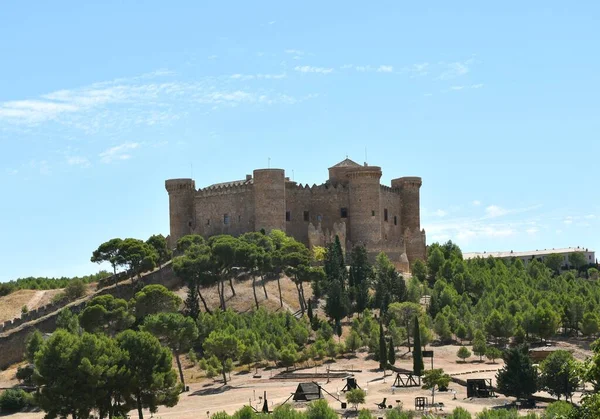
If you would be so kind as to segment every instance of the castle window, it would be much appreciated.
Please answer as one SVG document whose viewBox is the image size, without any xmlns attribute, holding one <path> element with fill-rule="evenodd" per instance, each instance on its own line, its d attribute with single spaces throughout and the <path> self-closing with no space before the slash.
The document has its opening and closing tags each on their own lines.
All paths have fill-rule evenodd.
<svg viewBox="0 0 600 419">
<path fill-rule="evenodd" d="M 304 221 L 307 222 L 310 220 L 309 211 L 304 211 L 303 215 L 304 217 Z"/>
<path fill-rule="evenodd" d="M 386 207 L 384 210 L 384 221 L 386 221 L 387 223 L 388 219 L 388 211 Z"/>
<path fill-rule="evenodd" d="M 223 219 L 224 226 L 225 225 L 229 225 L 230 221 L 229 215 L 228 214 L 224 214 Z"/>
<path fill-rule="evenodd" d="M 289 221 L 287 222 L 291 221 L 291 215 L 290 211 L 286 211 L 286 221 Z"/>
<path fill-rule="evenodd" d="M 188 227 L 192 227 L 192 222 L 190 221 L 188 221 Z"/>
<path fill-rule="evenodd" d="M 346 218 L 348 217 L 348 213 L 347 208 L 341 208 L 340 213 L 341 218 Z"/>
<path fill-rule="evenodd" d="M 397 216 L 394 216 L 394 225 L 397 225 Z"/>
<path fill-rule="evenodd" d="M 210 219 L 207 219 L 206 225 L 210 225 Z"/>
<path fill-rule="evenodd" d="M 372 210 L 372 214 L 371 214 L 374 218 L 375 214 L 375 210 Z"/>
</svg>

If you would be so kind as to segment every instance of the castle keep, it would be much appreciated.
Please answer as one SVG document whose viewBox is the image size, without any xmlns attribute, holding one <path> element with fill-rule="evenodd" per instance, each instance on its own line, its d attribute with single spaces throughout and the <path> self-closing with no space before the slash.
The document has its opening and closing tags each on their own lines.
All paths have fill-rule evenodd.
<svg viewBox="0 0 600 419">
<path fill-rule="evenodd" d="M 278 229 L 283 231 L 309 246 L 325 245 L 339 236 L 343 246 L 348 249 L 357 244 L 364 244 L 372 257 L 383 250 L 400 270 L 408 270 L 408 265 L 417 259 L 425 259 L 426 249 L 425 231 L 420 229 L 420 189 L 422 182 L 420 177 L 403 177 L 392 180 L 391 187 L 379 184 L 382 172 L 379 166 L 360 165 L 347 158 L 329 169 L 329 178 L 324 184 L 311 186 L 299 184 L 286 177 L 283 169 L 257 169 L 243 180 L 221 183 L 196 190 L 193 179 L 171 179 L 164 182 L 169 195 L 170 227 L 169 243 L 173 247 L 177 240 L 186 234 L 199 234 L 207 237 L 219 234 L 230 234 L 236 236 L 246 232 Z"/>
</svg>

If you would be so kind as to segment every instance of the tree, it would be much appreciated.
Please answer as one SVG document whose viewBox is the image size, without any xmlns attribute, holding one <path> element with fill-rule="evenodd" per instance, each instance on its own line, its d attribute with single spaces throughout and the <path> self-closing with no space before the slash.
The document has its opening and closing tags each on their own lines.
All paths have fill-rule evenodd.
<svg viewBox="0 0 600 419">
<path fill-rule="evenodd" d="M 560 317 L 556 311 L 548 304 L 542 304 L 535 309 L 534 325 L 535 329 L 541 341 L 545 340 L 554 335 L 560 323 Z"/>
<path fill-rule="evenodd" d="M 364 404 L 365 402 L 366 395 L 365 391 L 359 388 L 354 389 L 350 390 L 346 393 L 346 399 L 350 404 L 354 406 L 355 410 L 358 410 L 358 405 L 360 404 Z"/>
<path fill-rule="evenodd" d="M 430 283 L 433 283 L 435 279 L 437 273 L 443 265 L 445 261 L 444 252 L 443 254 L 442 250 L 438 247 L 431 251 L 428 257 L 427 264 L 427 271 L 430 273 L 428 278 Z"/>
<path fill-rule="evenodd" d="M 350 290 L 351 298 L 355 303 L 354 311 L 360 314 L 365 310 L 368 304 L 369 296 L 369 283 L 372 272 L 372 268 L 368 260 L 367 252 L 365 247 L 361 245 L 357 245 L 352 248 L 350 255 L 350 266 L 348 280 Z"/>
<path fill-rule="evenodd" d="M 209 245 L 211 246 L 214 263 L 217 268 L 219 281 L 218 285 L 218 289 L 221 305 L 221 309 L 225 311 L 224 281 L 228 279 L 232 295 L 235 296 L 236 294 L 233 284 L 233 269 L 236 264 L 236 250 L 240 244 L 240 240 L 228 235 L 222 235 L 209 238 Z"/>
<path fill-rule="evenodd" d="M 35 330 L 27 336 L 26 341 L 25 357 L 29 363 L 33 363 L 35 360 L 35 355 L 41 347 L 43 343 L 43 338 L 41 333 L 37 329 L 33 329 Z"/>
<path fill-rule="evenodd" d="M 68 308 L 63 308 L 59 313 L 57 317 L 56 324 L 56 329 L 63 329 L 68 331 L 74 334 L 80 334 L 81 330 L 78 317 Z"/>
<path fill-rule="evenodd" d="M 423 384 L 422 389 L 432 389 L 432 403 L 434 403 L 434 395 L 436 385 L 440 389 L 447 389 L 450 381 L 450 376 L 444 373 L 443 369 L 433 369 L 423 372 Z"/>
<path fill-rule="evenodd" d="M 536 369 L 533 367 L 531 359 L 529 356 L 529 350 L 527 346 L 522 345 L 517 347 L 508 349 L 503 356 L 505 366 L 496 374 L 497 386 L 499 392 L 508 396 L 513 396 L 519 399 L 527 397 L 534 393 L 538 390 L 538 377 Z"/>
<path fill-rule="evenodd" d="M 360 336 L 357 332 L 353 330 L 348 336 L 345 341 L 345 345 L 347 350 L 353 353 L 362 346 L 362 340 Z"/>
<path fill-rule="evenodd" d="M 135 294 L 133 301 L 134 312 L 137 319 L 142 319 L 148 315 L 163 312 L 174 312 L 178 310 L 182 302 L 180 298 L 175 294 L 162 285 L 156 284 L 146 286 Z"/>
<path fill-rule="evenodd" d="M 135 322 L 135 318 L 129 311 L 129 307 L 127 301 L 116 298 L 109 294 L 95 297 L 87 303 L 86 307 L 79 316 L 79 323 L 84 330 L 91 333 L 102 332 L 109 334 L 111 336 L 130 327 Z"/>
<path fill-rule="evenodd" d="M 452 331 L 449 324 L 447 317 L 441 312 L 437 314 L 434 323 L 434 329 L 436 333 L 439 337 L 442 343 L 448 343 L 452 338 Z"/>
<path fill-rule="evenodd" d="M 179 313 L 159 313 L 145 317 L 143 329 L 153 334 L 164 344 L 172 350 L 176 360 L 182 384 L 185 389 L 185 381 L 181 364 L 180 356 L 189 351 L 194 343 L 198 338 L 199 333 L 194 320 Z"/>
<path fill-rule="evenodd" d="M 306 411 L 306 419 L 338 419 L 337 413 L 331 408 L 329 406 L 326 400 L 321 399 L 310 403 Z"/>
<path fill-rule="evenodd" d="M 181 387 L 177 382 L 177 376 L 172 367 L 172 356 L 169 349 L 162 347 L 158 339 L 148 332 L 143 331 L 137 332 L 128 329 L 117 336 L 118 346 L 126 353 L 126 360 L 124 364 L 128 378 L 125 389 L 126 399 L 131 399 L 137 408 L 139 419 L 143 419 L 143 409 L 148 408 L 151 413 L 155 413 L 160 405 L 171 407 L 177 404 Z"/>
<path fill-rule="evenodd" d="M 412 267 L 412 273 L 413 277 L 417 279 L 421 282 L 424 282 L 427 278 L 427 266 L 422 261 L 418 259 L 414 263 Z"/>
<path fill-rule="evenodd" d="M 564 258 L 563 256 L 559 254 L 554 253 L 545 257 L 544 263 L 545 263 L 547 267 L 551 269 L 557 274 L 560 272 L 561 267 L 562 267 L 564 262 Z"/>
<path fill-rule="evenodd" d="M 347 294 L 342 285 L 339 279 L 331 279 L 326 301 L 325 310 L 328 317 L 337 323 L 348 314 L 349 302 Z"/>
<path fill-rule="evenodd" d="M 487 347 L 485 354 L 488 359 L 494 363 L 495 363 L 495 360 L 502 357 L 503 352 L 499 349 L 495 347 L 489 347 L 488 349 Z"/>
<path fill-rule="evenodd" d="M 394 320 L 396 324 L 404 326 L 407 332 L 407 346 L 410 351 L 411 346 L 410 339 L 410 334 L 414 329 L 414 322 L 416 317 L 423 315 L 424 311 L 420 304 L 409 302 L 402 302 L 400 303 L 396 302 L 389 305 L 386 316 L 390 321 Z"/>
<path fill-rule="evenodd" d="M 158 259 L 158 255 L 152 246 L 141 240 L 132 238 L 125 238 L 120 245 L 119 257 L 118 257 L 122 265 L 126 266 L 133 280 L 134 276 L 141 279 L 141 274 L 155 268 Z"/>
<path fill-rule="evenodd" d="M 122 243 L 122 239 L 118 238 L 114 238 L 102 244 L 94 251 L 90 260 L 94 263 L 99 263 L 108 262 L 112 267 L 114 276 L 115 284 L 117 283 L 116 270 L 117 266 L 124 264 L 120 254 L 121 250 Z"/>
<path fill-rule="evenodd" d="M 579 372 L 580 368 L 570 352 L 563 350 L 558 350 L 549 355 L 545 360 L 541 362 L 540 367 L 541 372 L 540 381 L 541 388 L 556 396 L 559 400 L 563 394 L 567 400 L 567 397 L 571 398 L 579 383 Z"/>
<path fill-rule="evenodd" d="M 423 357 L 422 352 L 420 335 L 419 320 L 417 316 L 415 316 L 414 325 L 414 336 L 413 359 L 413 371 L 416 376 L 421 376 L 422 372 L 424 369 Z"/>
<path fill-rule="evenodd" d="M 394 337 L 390 336 L 388 350 L 387 360 L 390 365 L 394 365 L 396 360 L 394 342 L 393 343 L 393 338 Z"/>
<path fill-rule="evenodd" d="M 175 257 L 173 260 L 173 269 L 176 275 L 182 279 L 187 284 L 188 290 L 188 294 L 186 300 L 186 312 L 191 318 L 197 319 L 199 312 L 199 308 L 198 297 L 203 304 L 205 311 L 210 314 L 212 314 L 202 293 L 202 288 L 210 286 L 218 282 L 218 278 L 216 274 L 217 268 L 213 257 L 211 248 L 203 243 L 199 244 L 192 243 L 194 236 L 184 236 L 178 243 L 185 249 L 182 256 Z M 187 240 L 182 243 L 185 238 Z"/>
<path fill-rule="evenodd" d="M 464 324 L 459 324 L 456 330 L 456 335 L 459 339 L 462 345 L 462 341 L 467 338 L 467 329 Z"/>
<path fill-rule="evenodd" d="M 457 355 L 464 363 L 471 355 L 471 351 L 469 351 L 467 347 L 463 346 L 461 346 L 458 351 L 457 354 Z"/>
<path fill-rule="evenodd" d="M 480 357 L 480 362 L 482 361 L 482 357 L 486 354 L 487 349 L 487 345 L 486 341 L 485 336 L 481 330 L 477 330 L 474 335 L 473 344 L 473 353 L 476 355 Z"/>
<path fill-rule="evenodd" d="M 203 346 L 208 355 L 213 355 L 220 361 L 222 368 L 222 373 L 224 384 L 227 384 L 227 378 L 225 373 L 226 365 L 228 359 L 236 359 L 243 350 L 243 344 L 234 334 L 229 331 L 216 330 L 211 333 L 204 342 Z"/>
<path fill-rule="evenodd" d="M 586 264 L 586 261 L 585 256 L 583 252 L 574 252 L 568 255 L 569 263 L 573 269 L 578 270 Z"/>
<path fill-rule="evenodd" d="M 379 367 L 384 371 L 384 375 L 387 367 L 387 348 L 385 340 L 385 336 L 382 322 L 380 320 L 379 329 Z"/>
<path fill-rule="evenodd" d="M 543 415 L 543 419 L 556 419 L 569 418 L 573 417 L 574 411 L 575 409 L 572 404 L 565 401 L 558 401 L 549 404 L 545 410 Z M 584 418 L 586 416 L 577 416 L 580 418 Z"/>
<path fill-rule="evenodd" d="M 64 291 L 64 293 L 68 301 L 73 301 L 82 297 L 86 294 L 87 286 L 79 279 L 74 279 L 69 282 Z"/>
<path fill-rule="evenodd" d="M 591 312 L 587 312 L 583 317 L 582 328 L 582 333 L 586 336 L 593 336 L 597 334 L 600 329 L 599 321 L 598 317 L 595 313 Z"/>
<path fill-rule="evenodd" d="M 157 235 L 153 235 L 145 242 L 152 247 L 158 256 L 156 261 L 159 267 L 162 268 L 162 265 L 171 259 L 172 255 L 172 251 L 168 248 L 167 242 L 165 238 L 161 233 Z"/>
<path fill-rule="evenodd" d="M 33 400 L 31 395 L 21 389 L 6 389 L 0 396 L 0 410 L 3 414 L 8 413 L 14 413 L 33 405 Z"/>
</svg>

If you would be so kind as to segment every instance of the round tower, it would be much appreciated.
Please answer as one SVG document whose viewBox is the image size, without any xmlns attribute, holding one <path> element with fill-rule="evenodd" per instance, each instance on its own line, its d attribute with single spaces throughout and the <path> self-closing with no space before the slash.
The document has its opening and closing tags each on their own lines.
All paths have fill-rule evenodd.
<svg viewBox="0 0 600 419">
<path fill-rule="evenodd" d="M 169 243 L 171 247 L 174 247 L 180 238 L 191 233 L 194 225 L 194 208 L 195 182 L 191 179 L 171 179 L 165 181 L 165 187 L 169 195 L 170 232 Z"/>
<path fill-rule="evenodd" d="M 403 177 L 392 180 L 392 187 L 399 188 L 401 203 L 401 225 L 403 230 L 409 228 L 412 233 L 420 232 L 420 188 L 422 185 L 422 179 L 419 177 Z"/>
<path fill-rule="evenodd" d="M 349 240 L 354 244 L 362 244 L 367 245 L 380 242 L 382 237 L 381 228 L 382 218 L 380 206 L 380 179 L 382 175 L 381 167 L 375 166 L 359 166 L 347 172 L 349 191 L 349 225 L 350 235 Z"/>
<path fill-rule="evenodd" d="M 254 210 L 255 208 L 255 231 L 259 231 L 263 228 L 267 233 L 275 228 L 286 232 L 286 213 L 285 190 L 285 174 L 283 169 L 258 169 L 253 171 Z"/>
</svg>

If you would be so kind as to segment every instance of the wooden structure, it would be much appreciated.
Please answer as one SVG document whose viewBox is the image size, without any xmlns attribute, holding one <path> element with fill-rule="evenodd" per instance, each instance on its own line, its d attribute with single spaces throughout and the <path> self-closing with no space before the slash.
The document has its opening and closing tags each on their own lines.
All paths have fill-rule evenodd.
<svg viewBox="0 0 600 419">
<path fill-rule="evenodd" d="M 415 410 L 417 411 L 421 411 L 425 410 L 428 406 L 428 401 L 427 397 L 415 397 Z"/>
<path fill-rule="evenodd" d="M 360 388 L 356 381 L 356 378 L 352 376 L 353 377 L 347 377 L 346 379 L 346 383 L 343 389 L 342 388 L 342 392 L 344 392 Z"/>
<path fill-rule="evenodd" d="M 310 401 L 317 400 L 323 398 L 321 387 L 317 383 L 313 382 L 309 382 L 307 383 L 300 383 L 297 388 L 293 396 L 293 401 Z"/>
<path fill-rule="evenodd" d="M 395 380 L 393 386 L 396 387 L 416 387 L 421 386 L 421 377 L 415 375 L 411 373 L 398 372 Z"/>
<path fill-rule="evenodd" d="M 384 398 L 382 402 L 380 403 L 376 403 L 377 407 L 380 409 L 386 409 L 387 406 L 386 405 L 387 398 Z"/>
<path fill-rule="evenodd" d="M 494 389 L 493 388 L 491 379 L 467 379 L 467 398 L 484 398 L 495 397 Z"/>
</svg>

